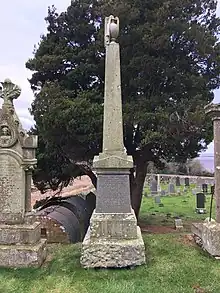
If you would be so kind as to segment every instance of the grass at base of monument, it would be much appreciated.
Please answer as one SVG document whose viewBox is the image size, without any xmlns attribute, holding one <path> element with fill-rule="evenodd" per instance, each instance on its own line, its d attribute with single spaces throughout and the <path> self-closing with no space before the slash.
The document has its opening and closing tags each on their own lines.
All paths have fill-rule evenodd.
<svg viewBox="0 0 220 293">
<path fill-rule="evenodd" d="M 80 245 L 61 245 L 55 246 L 55 251 L 53 260 L 49 263 L 38 269 L 0 269 L 0 293 L 98 293 L 102 292 L 109 293 L 142 293 L 146 292 L 155 293 L 191 293 L 196 292 L 193 288 L 199 287 L 208 291 L 197 291 L 204 292 L 220 293 L 220 271 L 219 262 L 210 257 L 191 242 L 184 241 L 185 236 L 180 234 L 171 234 L 161 235 L 145 234 L 144 237 L 146 248 L 147 264 L 133 269 L 101 270 L 85 270 L 80 267 Z"/>
<path fill-rule="evenodd" d="M 210 210 L 211 195 L 206 195 L 206 201 L 205 205 L 206 209 L 206 214 L 198 214 L 195 212 L 196 202 L 196 196 L 189 191 L 187 194 L 176 196 L 169 196 L 161 197 L 161 202 L 164 206 L 160 207 L 155 201 L 154 197 L 143 197 L 140 214 L 140 222 L 147 225 L 155 225 L 170 226 L 174 226 L 174 218 L 177 217 L 181 218 L 183 220 L 183 224 L 189 224 L 193 221 L 202 221 L 209 216 Z M 215 200 L 213 200 L 212 214 L 212 218 L 215 218 Z"/>
</svg>

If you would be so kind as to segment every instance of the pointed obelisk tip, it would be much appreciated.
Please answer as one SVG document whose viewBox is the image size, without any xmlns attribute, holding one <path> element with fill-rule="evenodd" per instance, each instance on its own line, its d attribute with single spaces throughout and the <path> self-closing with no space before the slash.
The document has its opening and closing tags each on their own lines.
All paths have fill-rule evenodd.
<svg viewBox="0 0 220 293">
<path fill-rule="evenodd" d="M 112 15 L 109 15 L 111 16 L 105 18 L 105 46 L 110 44 L 111 42 L 115 42 L 118 37 L 119 33 L 119 18 Z"/>
</svg>

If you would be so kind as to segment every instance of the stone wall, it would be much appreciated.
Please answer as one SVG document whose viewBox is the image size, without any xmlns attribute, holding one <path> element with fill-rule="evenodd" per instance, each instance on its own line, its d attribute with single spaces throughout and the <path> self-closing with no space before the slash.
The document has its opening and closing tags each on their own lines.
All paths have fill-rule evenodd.
<svg viewBox="0 0 220 293">
<path fill-rule="evenodd" d="M 181 184 L 185 184 L 184 183 L 185 178 L 189 178 L 190 183 L 193 184 L 195 184 L 199 181 L 197 180 L 204 181 L 204 183 L 211 184 L 213 185 L 215 180 L 215 178 L 214 177 L 196 176 L 184 175 L 172 174 L 158 174 L 154 173 L 152 174 L 148 174 L 146 175 L 145 184 L 146 185 L 150 183 L 152 177 L 156 177 L 159 175 L 160 177 L 160 182 L 163 183 L 163 182 L 166 183 L 170 181 L 171 180 L 175 180 L 176 177 L 179 177 L 181 182 Z"/>
</svg>

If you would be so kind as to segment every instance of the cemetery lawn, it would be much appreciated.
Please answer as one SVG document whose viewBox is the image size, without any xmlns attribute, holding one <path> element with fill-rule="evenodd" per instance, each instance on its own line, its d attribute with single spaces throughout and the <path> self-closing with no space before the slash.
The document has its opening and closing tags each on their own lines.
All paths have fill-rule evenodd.
<svg viewBox="0 0 220 293">
<path fill-rule="evenodd" d="M 160 207 L 155 201 L 153 197 L 143 197 L 140 214 L 140 226 L 151 225 L 166 226 L 170 227 L 174 227 L 174 219 L 178 217 L 182 219 L 184 227 L 186 231 L 190 231 L 190 227 L 192 222 L 200 222 L 209 217 L 210 207 L 211 195 L 206 195 L 206 201 L 205 205 L 206 209 L 206 214 L 198 214 L 195 212 L 196 202 L 196 196 L 189 191 L 187 194 L 179 196 L 171 196 L 161 197 L 161 203 L 164 205 Z M 215 218 L 215 200 L 213 200 L 212 214 L 212 218 Z"/>
<path fill-rule="evenodd" d="M 53 259 L 45 264 L 42 268 L 36 269 L 0 269 L 0 293 L 98 293 L 102 292 L 109 293 L 143 293 L 147 292 L 152 293 L 189 293 L 198 292 L 203 293 L 207 292 L 220 293 L 220 263 L 210 257 L 204 252 L 194 245 L 192 239 L 185 235 L 177 234 L 166 234 L 162 235 L 144 234 L 144 238 L 146 246 L 147 264 L 133 269 L 103 270 L 85 270 L 80 267 L 80 244 L 72 245 L 59 245 L 53 246 Z M 196 291 L 199 287 L 202 291 Z"/>
</svg>

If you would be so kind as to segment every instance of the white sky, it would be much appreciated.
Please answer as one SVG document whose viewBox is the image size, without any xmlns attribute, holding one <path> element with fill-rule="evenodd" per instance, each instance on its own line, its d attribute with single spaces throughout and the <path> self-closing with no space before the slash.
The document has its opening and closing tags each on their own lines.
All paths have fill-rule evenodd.
<svg viewBox="0 0 220 293">
<path fill-rule="evenodd" d="M 38 43 L 40 39 L 40 35 L 46 32 L 46 24 L 44 19 L 47 15 L 48 6 L 54 5 L 58 10 L 58 12 L 65 11 L 72 1 L 70 0 L 8 0 L 10 1 L 0 0 L 1 4 L 0 31 L 1 40 L 0 51 L 0 80 L 2 81 L 8 77 L 22 88 L 22 93 L 18 100 L 15 102 L 15 106 L 22 123 L 25 128 L 30 128 L 33 124 L 33 120 L 29 113 L 28 109 L 30 106 L 33 99 L 33 94 L 30 88 L 30 85 L 27 79 L 31 76 L 31 72 L 25 68 L 25 64 L 28 59 L 33 57 L 33 51 L 34 45 Z M 218 90 L 215 95 L 215 101 L 220 102 L 220 90 Z M 220 0 L 218 0 L 218 14 L 220 17 Z M 211 144 L 207 152 L 213 152 L 213 145 Z"/>
</svg>

